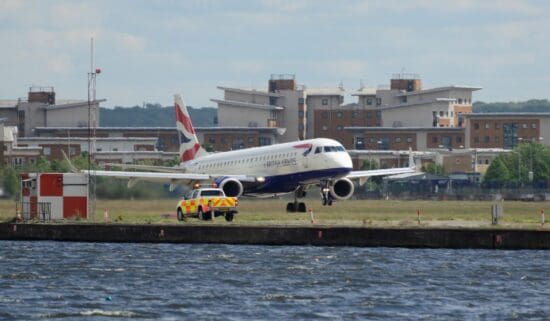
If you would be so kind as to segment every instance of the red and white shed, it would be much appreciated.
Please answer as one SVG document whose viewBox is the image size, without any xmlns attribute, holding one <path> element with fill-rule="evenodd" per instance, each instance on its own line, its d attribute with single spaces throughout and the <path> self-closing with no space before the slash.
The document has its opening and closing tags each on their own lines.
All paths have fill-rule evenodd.
<svg viewBox="0 0 550 321">
<path fill-rule="evenodd" d="M 36 218 L 56 220 L 79 217 L 87 220 L 88 198 L 88 180 L 86 175 L 78 173 L 29 173 L 21 175 L 21 190 L 22 212 L 25 219 L 31 219 Z"/>
</svg>

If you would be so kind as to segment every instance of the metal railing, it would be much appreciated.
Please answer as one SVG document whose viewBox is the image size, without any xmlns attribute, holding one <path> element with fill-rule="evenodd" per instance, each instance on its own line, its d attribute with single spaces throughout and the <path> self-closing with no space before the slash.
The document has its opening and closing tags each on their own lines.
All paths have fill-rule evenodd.
<svg viewBox="0 0 550 321">
<path fill-rule="evenodd" d="M 33 202 L 24 202 L 20 201 L 22 202 L 18 202 L 18 207 L 20 216 L 24 220 L 32 220 L 36 219 L 42 221 L 51 221 L 51 202 L 38 202 L 37 204 Z M 33 207 L 34 203 L 38 206 Z"/>
</svg>

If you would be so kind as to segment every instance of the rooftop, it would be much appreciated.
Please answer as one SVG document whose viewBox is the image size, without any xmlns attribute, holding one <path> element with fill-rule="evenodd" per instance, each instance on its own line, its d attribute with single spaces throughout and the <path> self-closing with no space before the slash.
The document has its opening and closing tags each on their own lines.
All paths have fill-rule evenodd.
<svg viewBox="0 0 550 321">
<path fill-rule="evenodd" d="M 284 110 L 284 107 L 280 106 L 272 105 L 260 104 L 245 102 L 236 101 L 224 100 L 216 99 L 212 99 L 210 100 L 219 104 L 223 104 L 237 107 L 250 108 L 260 109 L 267 110 Z"/>
<path fill-rule="evenodd" d="M 462 127 L 377 127 L 353 126 L 348 127 L 344 127 L 344 130 L 355 131 L 359 131 L 366 132 L 364 131 L 377 132 L 381 131 L 392 132 L 398 131 L 405 132 L 416 132 L 423 131 L 446 132 L 452 131 L 457 132 L 462 132 L 466 129 Z"/>
<path fill-rule="evenodd" d="M 550 117 L 550 112 L 496 112 L 494 113 L 475 113 L 463 114 L 463 116 L 471 118 L 476 118 L 505 117 L 509 118 L 518 117 Z"/>
<path fill-rule="evenodd" d="M 452 86 L 439 87 L 414 91 L 407 92 L 403 92 L 397 95 L 398 96 L 408 96 L 419 95 L 423 94 L 439 92 L 453 90 L 464 90 L 475 91 L 480 90 L 483 88 L 481 87 L 463 86 L 455 85 L 450 85 Z"/>
</svg>

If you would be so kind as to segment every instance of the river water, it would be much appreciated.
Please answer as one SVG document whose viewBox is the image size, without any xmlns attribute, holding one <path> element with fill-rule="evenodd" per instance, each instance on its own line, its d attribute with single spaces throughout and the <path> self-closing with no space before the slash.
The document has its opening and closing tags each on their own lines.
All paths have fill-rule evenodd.
<svg viewBox="0 0 550 321">
<path fill-rule="evenodd" d="M 550 320 L 550 251 L 516 251 L 319 247 L 154 244 L 67 243 L 57 242 L 17 242 L 1 241 L 0 246 L 0 320 L 31 320 L 42 319 L 65 320 L 363 320 Z"/>
</svg>

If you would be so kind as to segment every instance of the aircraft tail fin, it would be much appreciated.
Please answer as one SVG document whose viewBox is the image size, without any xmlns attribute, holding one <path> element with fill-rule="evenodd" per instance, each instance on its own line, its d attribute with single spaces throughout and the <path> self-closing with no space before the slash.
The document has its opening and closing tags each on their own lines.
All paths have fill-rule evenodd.
<svg viewBox="0 0 550 321">
<path fill-rule="evenodd" d="M 178 137 L 180 145 L 179 152 L 179 160 L 181 163 L 202 157 L 208 153 L 202 148 L 198 140 L 189 114 L 187 108 L 180 94 L 174 95 L 176 118 L 176 124 L 178 133 Z"/>
</svg>

